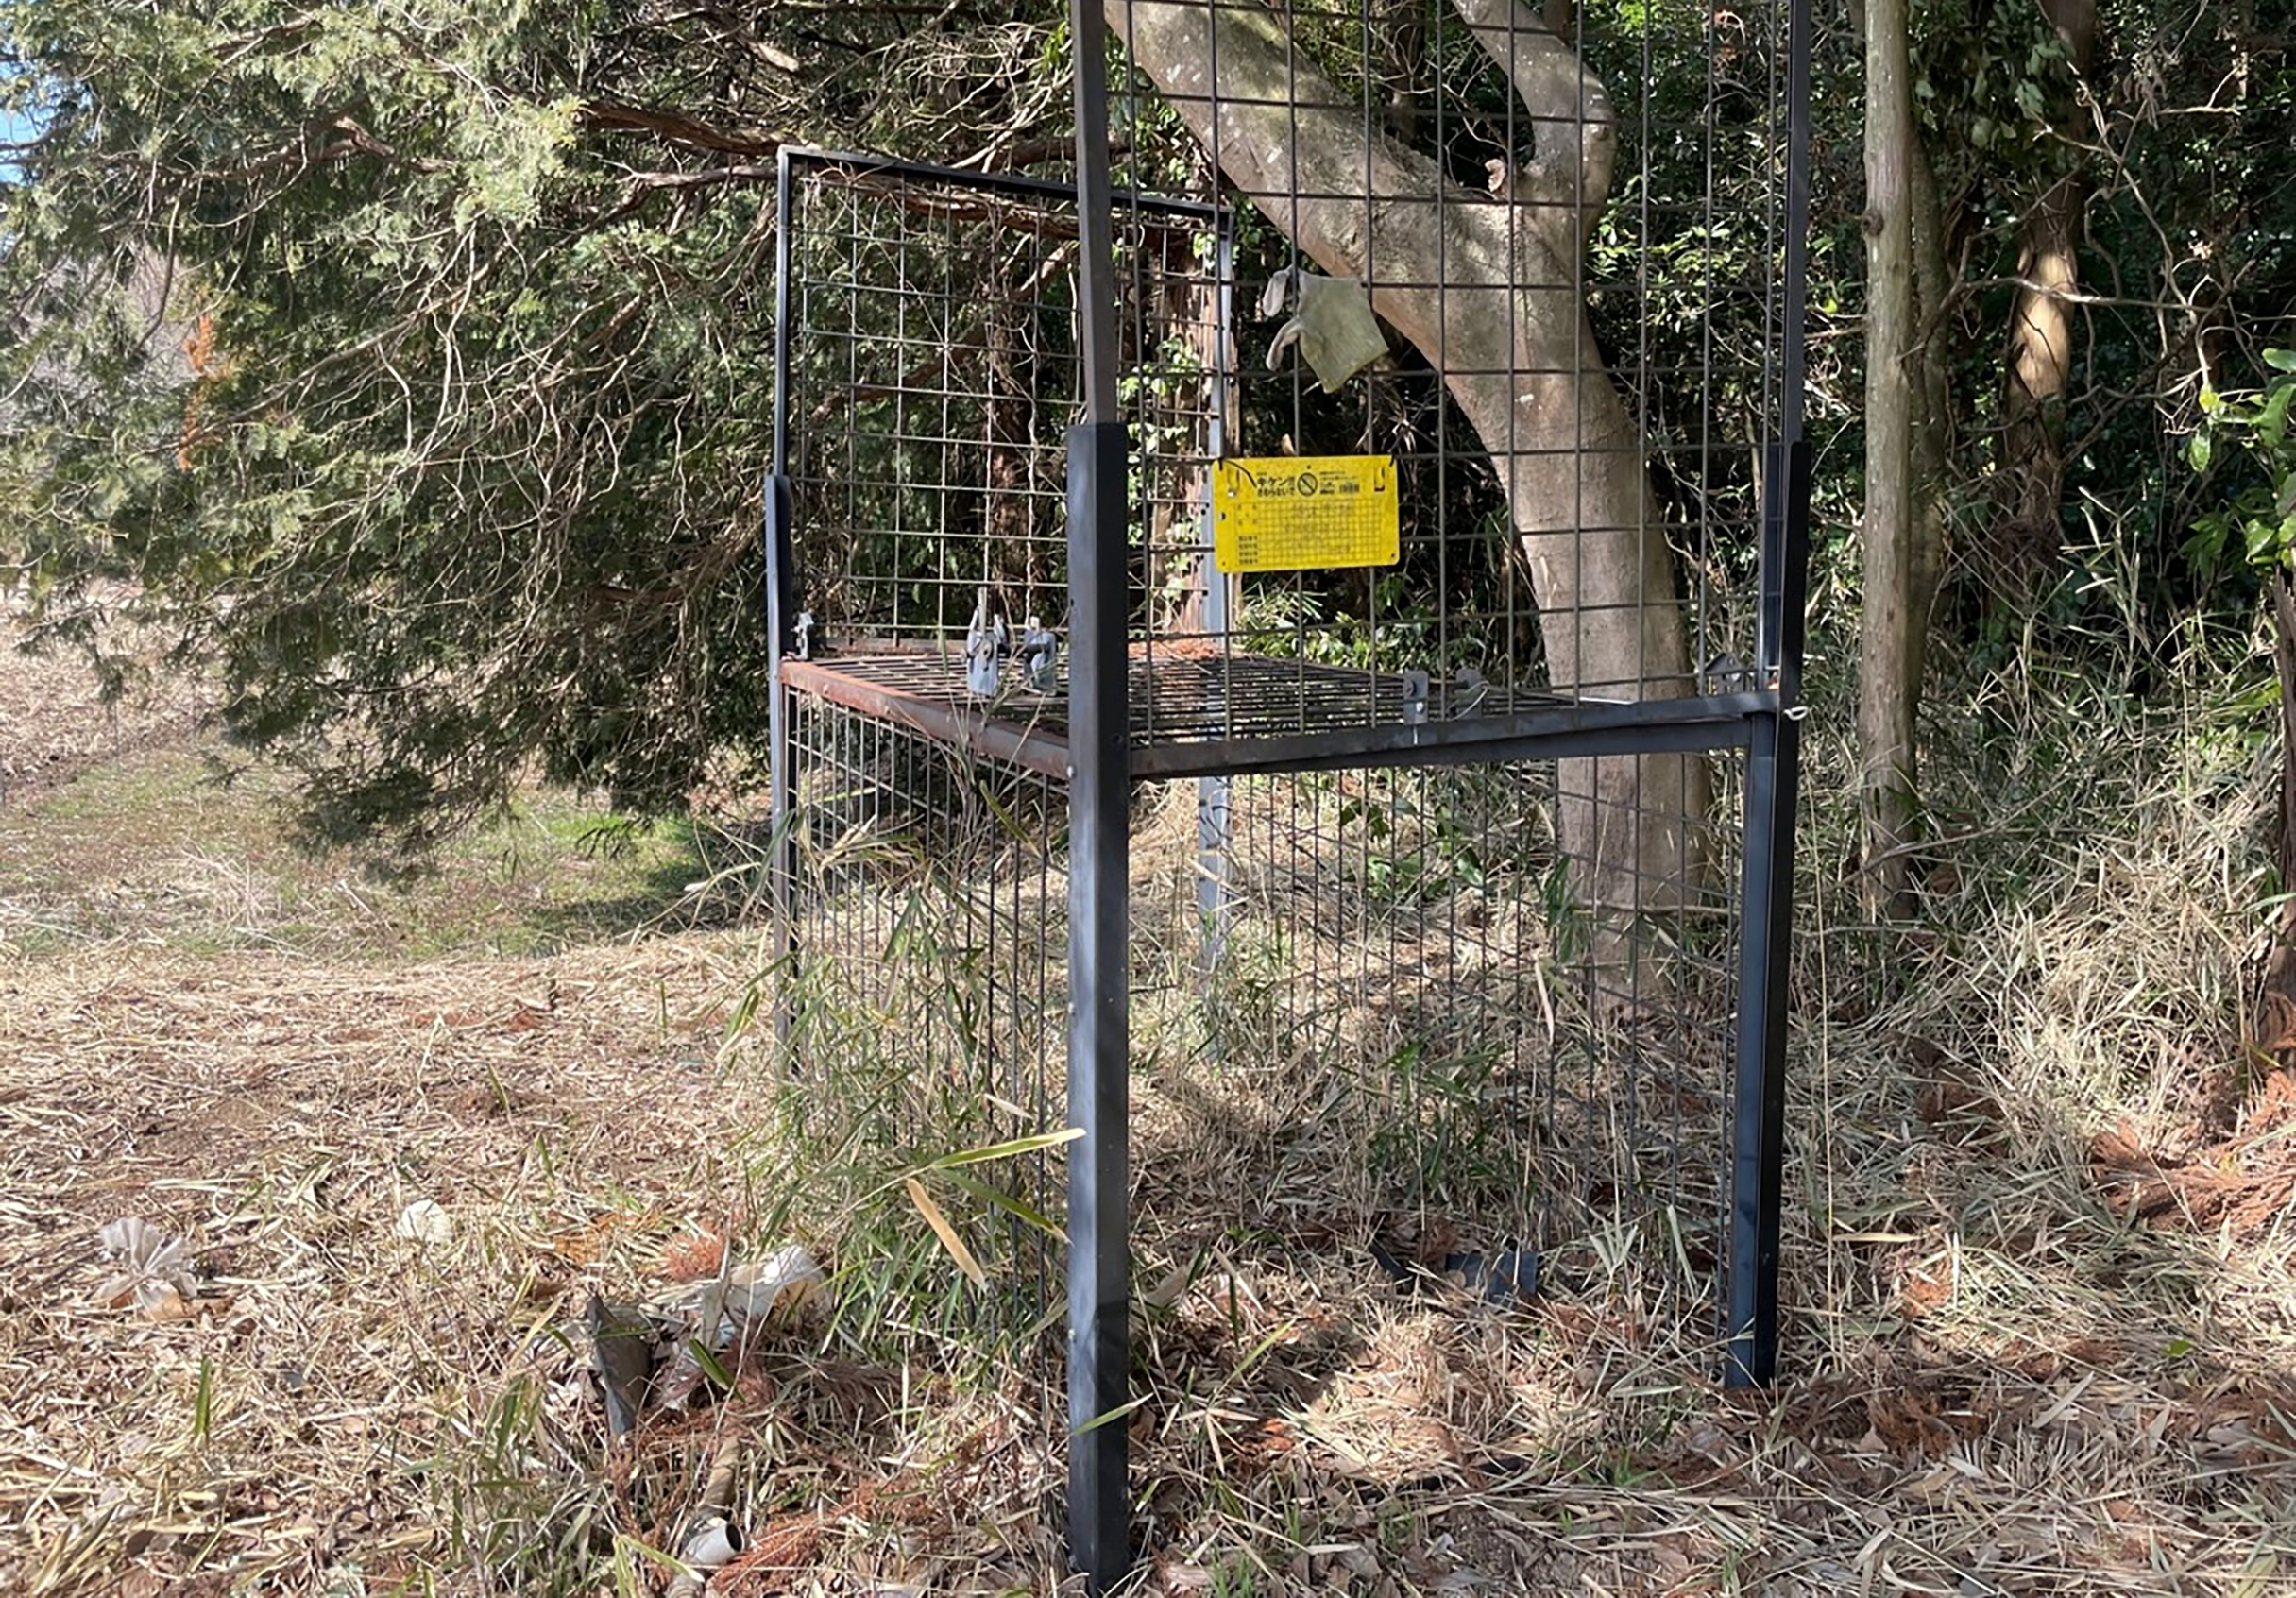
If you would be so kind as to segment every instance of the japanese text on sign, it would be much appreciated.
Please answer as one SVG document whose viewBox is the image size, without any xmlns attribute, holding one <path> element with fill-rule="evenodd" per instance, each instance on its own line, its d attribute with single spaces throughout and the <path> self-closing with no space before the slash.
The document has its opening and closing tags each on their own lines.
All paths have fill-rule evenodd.
<svg viewBox="0 0 2296 1598">
<path fill-rule="evenodd" d="M 1214 536 L 1216 567 L 1225 574 L 1394 565 L 1400 560 L 1400 516 L 1393 459 L 1384 456 L 1236 458 L 1216 462 L 1214 477 Z"/>
</svg>

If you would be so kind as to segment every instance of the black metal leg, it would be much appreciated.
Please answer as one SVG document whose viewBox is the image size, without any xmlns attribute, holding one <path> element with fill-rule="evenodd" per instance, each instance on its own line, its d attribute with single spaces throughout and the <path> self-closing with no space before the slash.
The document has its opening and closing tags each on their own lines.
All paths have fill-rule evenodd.
<svg viewBox="0 0 2296 1598">
<path fill-rule="evenodd" d="M 763 528 L 769 649 L 768 695 L 769 836 L 767 863 L 775 1038 L 787 1052 L 792 1028 L 791 983 L 796 957 L 795 926 L 798 899 L 794 804 L 795 780 L 791 696 L 780 681 L 780 665 L 790 642 L 799 599 L 792 526 L 792 501 L 788 478 L 776 470 L 763 484 Z"/>
<path fill-rule="evenodd" d="M 1099 1592 L 1120 1581 L 1129 1570 L 1126 1404 L 1129 1368 L 1128 1302 L 1128 797 L 1125 726 L 1125 433 L 1121 424 L 1086 424 L 1069 434 L 1070 578 L 1072 604 L 1069 913 L 1070 1019 L 1068 1081 L 1069 1120 L 1085 1134 L 1070 1150 L 1068 1212 L 1069 1529 L 1071 1557 Z"/>
<path fill-rule="evenodd" d="M 1127 1427 L 1129 1223 L 1128 1209 L 1129 797 L 1127 684 L 1128 439 L 1120 402 L 1112 193 L 1109 167 L 1105 22 L 1100 0 L 1071 0 L 1080 232 L 1079 306 L 1085 421 L 1068 433 L 1067 483 L 1070 628 L 1069 1038 L 1068 1101 L 1070 1120 L 1085 1133 L 1069 1155 L 1068 1374 L 1070 1424 L 1068 1483 L 1070 1556 L 1097 1595 L 1112 1590 L 1130 1571 Z"/>
<path fill-rule="evenodd" d="M 1765 1386 L 1774 1378 L 1778 1336 L 1778 1276 L 1782 1197 L 1788 970 L 1791 932 L 1794 812 L 1798 784 L 1798 722 L 1780 713 L 1756 719 L 1748 761 L 1745 794 L 1743 897 L 1727 1268 L 1725 1381 L 1730 1386 Z"/>
<path fill-rule="evenodd" d="M 1780 694 L 1780 708 L 1750 718 L 1743 818 L 1743 862 L 1732 1166 L 1726 1300 L 1726 1383 L 1732 1386 L 1767 1385 L 1775 1375 L 1778 1333 L 1778 1283 L 1784 1150 L 1785 1067 L 1799 759 L 1800 677 L 1803 650 L 1811 458 L 1807 444 L 1795 438 L 1767 450 L 1758 668 Z"/>
</svg>

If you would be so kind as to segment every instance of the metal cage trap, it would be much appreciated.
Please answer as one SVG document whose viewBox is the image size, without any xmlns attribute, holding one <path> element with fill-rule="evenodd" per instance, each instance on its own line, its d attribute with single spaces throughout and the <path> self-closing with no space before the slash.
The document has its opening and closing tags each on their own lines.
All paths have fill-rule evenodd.
<svg viewBox="0 0 2296 1598">
<path fill-rule="evenodd" d="M 1065 1266 L 1071 1556 L 1104 1589 L 1128 1568 L 1127 1426 L 1131 1096 L 1177 1061 L 1283 1081 L 1353 1164 L 1359 1212 L 1474 1216 L 1462 1271 L 1495 1296 L 1576 1290 L 1634 1251 L 1685 1316 L 1716 1304 L 1724 1378 L 1766 1383 L 1776 1365 L 1785 1022 L 1808 477 L 1801 428 L 1807 0 L 1550 27 L 1518 0 L 1330 0 L 1274 12 L 1258 0 L 1087 0 L 1074 8 L 1078 167 L 1058 181 L 791 148 L 780 157 L 775 455 L 767 502 L 777 941 L 812 1003 L 898 1028 L 920 1087 L 971 1106 L 983 1140 L 1080 1129 L 1023 1209 L 1064 1210 L 1065 1250 L 1017 1225 L 1004 1272 L 1027 1324 Z"/>
</svg>

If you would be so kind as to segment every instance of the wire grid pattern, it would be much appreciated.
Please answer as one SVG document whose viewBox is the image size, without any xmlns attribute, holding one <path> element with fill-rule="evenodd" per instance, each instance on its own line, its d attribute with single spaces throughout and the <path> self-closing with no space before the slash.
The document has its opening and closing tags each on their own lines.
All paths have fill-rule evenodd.
<svg viewBox="0 0 2296 1598">
<path fill-rule="evenodd" d="M 1276 775 L 1200 784 L 1217 820 L 1192 837 L 1161 822 L 1181 784 L 1146 791 L 1135 808 L 1135 875 L 1195 888 L 1135 907 L 1132 1005 L 1163 1013 L 1146 1080 L 1172 1084 L 1266 1071 L 1319 1084 L 1317 1123 L 1299 1130 L 1331 1204 L 1358 1221 L 1531 1254 L 1549 1291 L 1616 1290 L 1629 1266 L 1645 1301 L 1705 1302 L 1719 1256 L 1737 941 L 1735 827 L 1673 828 L 1688 841 L 1658 900 L 1675 908 L 1608 930 L 1570 900 L 1553 829 L 1554 763 Z M 884 721 L 799 697 L 791 734 L 798 769 L 786 910 L 793 955 L 784 1003 L 799 1017 L 791 1054 L 800 1075 L 875 1056 L 890 1067 L 867 1106 L 883 1124 L 917 1130 L 916 1160 L 1059 1129 L 1065 1121 L 1066 887 L 1060 782 Z M 952 1311 L 1012 1334 L 1042 1326 L 1058 1288 L 1048 1236 L 995 1206 L 943 1198 L 993 1286 L 985 1299 Z M 1010 1195 L 1046 1217 L 1062 1213 L 1058 1153 L 1000 1165 Z M 1138 1191 L 1142 1234 L 1186 1238 L 1203 1217 L 1149 1174 Z"/>
<path fill-rule="evenodd" d="M 1786 363 L 1783 16 L 1776 1 L 1714 15 L 1696 60 L 1654 21 L 1559 42 L 1513 0 L 1418 0 L 1293 6 L 1279 45 L 1258 0 L 1134 0 L 1112 12 L 1138 64 L 1117 86 L 1128 140 L 1114 217 L 1131 471 L 1134 743 L 1230 740 L 1397 724 L 1427 712 L 1388 686 L 1402 672 L 1471 687 L 1438 715 L 1505 715 L 1575 697 L 1659 702 L 1747 688 L 1764 441 L 1780 435 Z M 1016 633 L 1033 617 L 1058 632 L 1066 611 L 1065 433 L 1080 412 L 1075 197 L 1057 184 L 889 173 L 859 161 L 799 158 L 793 175 L 784 295 L 785 416 L 810 606 L 825 647 L 914 645 L 910 691 L 946 703 L 969 697 L 959 643 L 984 603 Z M 1403 557 L 1391 568 L 1223 577 L 1213 570 L 1207 477 L 1215 457 L 1370 452 L 1397 462 Z M 1381 318 L 1386 354 L 1328 393 L 1298 352 L 1270 354 L 1291 304 L 1261 315 L 1264 293 L 1295 271 L 1350 280 Z M 1210 71 L 1174 76 L 1173 45 Z"/>
<path fill-rule="evenodd" d="M 1067 606 L 1066 430 L 1080 418 L 1081 377 L 1077 312 L 1080 239 L 1074 194 L 1059 185 L 872 165 L 864 159 L 797 154 L 790 169 L 782 328 L 787 442 L 782 468 L 791 482 L 807 596 L 826 652 L 912 647 L 941 697 L 966 692 L 960 646 L 984 604 L 1015 633 L 1033 616 L 1057 629 Z M 1164 526 L 1199 516 L 1206 463 L 1218 445 L 1203 353 L 1213 343 L 1200 287 L 1212 275 L 1217 228 L 1209 209 L 1131 203 L 1119 227 L 1130 293 L 1160 307 L 1126 353 L 1126 383 L 1135 419 L 1136 502 L 1146 525 Z M 1144 572 L 1142 581 L 1184 590 L 1184 575 Z"/>
<path fill-rule="evenodd" d="M 787 965 L 778 1000 L 790 1062 L 821 1102 L 864 1117 L 860 1134 L 900 1139 L 912 1164 L 1057 1129 L 1065 1048 L 1066 877 L 1050 842 L 1061 830 L 1064 796 L 1057 783 L 898 725 L 795 696 L 789 738 L 797 776 L 777 891 Z M 1018 1328 L 1035 1321 L 1057 1293 L 1058 1269 L 1048 1236 L 992 1203 L 964 1221 L 971 1245 L 996 1285 L 984 1303 L 951 1300 L 963 1319 Z M 1056 1154 L 976 1167 L 969 1181 L 993 1184 L 1040 1216 L 1059 1210 L 1060 1172 Z M 868 1079 L 831 1089 L 821 1078 L 857 1072 Z"/>
<path fill-rule="evenodd" d="M 1671 908 L 1608 926 L 1573 901 L 1552 824 L 1557 768 L 1551 762 L 1280 775 L 1236 781 L 1221 807 L 1225 842 L 1202 855 L 1201 964 L 1208 977 L 1205 1029 L 1216 1058 L 1289 1062 L 1329 1077 L 1326 1114 L 1351 1129 L 1364 1164 L 1354 1183 L 1369 1213 L 1406 1216 L 1482 1250 L 1531 1250 L 1552 1286 L 1581 1291 L 1600 1270 L 1637 1262 L 1644 1283 L 1673 1300 L 1704 1300 L 1720 1258 L 1738 955 L 1737 826 L 1668 827 L 1684 844 L 1649 897 Z"/>
<path fill-rule="evenodd" d="M 1261 0 L 1128 0 L 1108 9 L 1134 70 L 1118 85 L 1119 184 L 1233 203 L 1243 219 L 1226 397 L 1230 454 L 1392 454 L 1403 481 L 1403 560 L 1394 569 L 1240 577 L 1228 614 L 1201 632 L 1151 632 L 1148 643 L 1424 671 L 1439 682 L 1467 667 L 1491 682 L 1601 698 L 1658 701 L 1707 692 L 1753 652 L 1751 575 L 1762 495 L 1760 444 L 1780 434 L 1786 369 L 1785 9 L 1774 0 L 1710 13 L 1695 46 L 1654 7 L 1590 31 L 1582 7 L 1562 41 L 1514 0 L 1294 0 L 1276 22 Z M 1268 280 L 1301 270 L 1353 282 L 1381 318 L 1388 354 L 1328 392 L 1297 352 L 1269 354 L 1292 305 L 1259 314 Z M 1131 295 L 1135 339 L 1153 336 L 1148 296 Z"/>
</svg>

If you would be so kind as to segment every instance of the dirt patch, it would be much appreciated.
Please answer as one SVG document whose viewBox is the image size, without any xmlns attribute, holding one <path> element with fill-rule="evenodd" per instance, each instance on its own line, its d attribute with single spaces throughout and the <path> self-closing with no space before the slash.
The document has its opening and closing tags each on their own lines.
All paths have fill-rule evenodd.
<svg viewBox="0 0 2296 1598">
<path fill-rule="evenodd" d="M 55 789 L 89 769 L 129 753 L 175 741 L 195 730 L 214 708 L 206 684 L 195 675 L 157 671 L 163 643 L 156 635 L 122 619 L 109 621 L 98 631 L 103 648 L 125 662 L 128 674 L 119 692 L 111 694 L 85 657 L 63 645 L 29 652 L 25 646 L 28 608 L 21 594 L 0 594 L 0 813 L 21 807 L 36 795 Z M 97 598 L 117 615 L 132 595 L 128 588 L 114 586 L 99 590 Z"/>
</svg>

